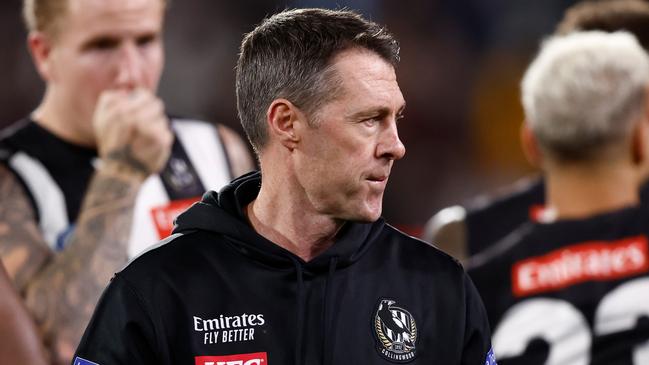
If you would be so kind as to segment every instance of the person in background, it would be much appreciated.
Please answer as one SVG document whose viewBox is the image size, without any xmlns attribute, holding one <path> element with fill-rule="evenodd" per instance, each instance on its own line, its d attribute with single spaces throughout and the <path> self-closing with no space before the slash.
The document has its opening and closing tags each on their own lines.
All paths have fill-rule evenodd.
<svg viewBox="0 0 649 365">
<path fill-rule="evenodd" d="M 204 191 L 221 187 L 237 176 L 253 168 L 253 162 L 243 141 L 234 133 L 223 126 L 216 127 L 201 121 L 170 118 L 156 92 L 164 62 L 162 34 L 166 0 L 24 0 L 24 15 L 29 33 L 27 43 L 38 72 L 45 82 L 45 93 L 40 103 L 31 114 L 3 131 L 0 137 L 0 223 L 5 229 L 0 230 L 0 256 L 16 288 L 21 294 L 55 363 L 69 363 L 101 292 L 112 275 L 132 257 L 170 232 L 176 214 L 199 199 Z"/>
<path fill-rule="evenodd" d="M 527 221 L 546 220 L 548 212 L 544 210 L 545 196 L 545 186 L 541 176 L 528 176 L 490 196 L 481 196 L 470 201 L 464 206 L 458 205 L 446 208 L 435 214 L 427 223 L 422 237 L 425 241 L 433 243 L 455 257 L 463 261 L 487 248 Z M 565 34 L 580 30 L 596 30 L 609 31 L 625 30 L 634 34 L 645 50 L 649 50 L 649 2 L 641 0 L 610 0 L 592 1 L 580 1 L 567 10 L 561 22 L 557 25 L 556 34 Z M 649 184 L 644 184 L 641 195 L 645 196 L 649 191 Z"/>
<path fill-rule="evenodd" d="M 649 176 L 649 57 L 633 35 L 627 32 L 587 31 L 554 36 L 544 42 L 540 52 L 526 71 L 522 84 L 522 100 L 526 117 L 522 132 L 523 147 L 529 157 L 544 173 L 546 220 L 525 223 L 491 246 L 469 259 L 467 269 L 484 301 L 492 329 L 495 353 L 504 364 L 592 364 L 644 364 L 649 362 L 649 324 L 646 320 L 649 309 L 649 205 L 642 201 L 639 190 Z"/>
<path fill-rule="evenodd" d="M 0 358 L 4 363 L 13 364 L 23 364 L 44 365 L 48 364 L 47 357 L 33 321 L 23 305 L 19 295 L 15 290 L 2 264 L 0 262 L 0 337 L 2 340 L 0 343 Z"/>
</svg>

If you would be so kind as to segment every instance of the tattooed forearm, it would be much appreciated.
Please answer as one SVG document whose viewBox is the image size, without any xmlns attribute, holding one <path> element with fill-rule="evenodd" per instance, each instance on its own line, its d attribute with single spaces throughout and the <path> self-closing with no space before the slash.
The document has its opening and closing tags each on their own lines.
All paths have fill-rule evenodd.
<svg viewBox="0 0 649 365">
<path fill-rule="evenodd" d="M 124 147 L 113 151 L 108 153 L 105 157 L 105 161 L 109 163 L 115 161 L 126 166 L 131 169 L 145 175 L 145 176 L 151 173 L 145 164 L 138 160 L 133 154 L 129 145 Z"/>
<path fill-rule="evenodd" d="M 96 173 L 87 191 L 74 231 L 71 235 L 64 251 L 52 256 L 39 233 L 31 208 L 19 185 L 10 188 L 9 183 L 0 184 L 3 199 L 18 190 L 23 196 L 10 204 L 15 210 L 11 212 L 3 211 L 0 221 L 0 253 L 4 260 L 13 263 L 16 282 L 22 282 L 26 303 L 43 335 L 45 343 L 59 363 L 69 363 L 72 355 L 91 316 L 98 298 L 114 273 L 127 263 L 127 246 L 132 220 L 132 213 L 136 195 L 143 179 L 142 175 L 114 168 L 104 168 Z M 25 209 L 15 209 L 21 199 Z M 3 200 L 2 210 L 10 210 Z M 0 181 L 7 181 L 0 176 Z"/>
<path fill-rule="evenodd" d="M 47 341 L 56 354 L 65 361 L 70 358 L 92 314 L 97 300 L 113 274 L 127 262 L 127 244 L 131 226 L 133 205 L 141 182 L 121 176 L 98 173 L 90 184 L 78 221 L 76 229 L 71 237 L 64 254 L 59 254 L 51 265 L 39 275 L 39 281 L 30 287 L 27 296 L 28 306 L 34 309 Z"/>
</svg>

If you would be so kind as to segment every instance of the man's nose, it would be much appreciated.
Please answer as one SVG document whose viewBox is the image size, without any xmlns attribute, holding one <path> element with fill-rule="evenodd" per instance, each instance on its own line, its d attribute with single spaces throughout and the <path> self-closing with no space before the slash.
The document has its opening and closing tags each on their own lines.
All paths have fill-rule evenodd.
<svg viewBox="0 0 649 365">
<path fill-rule="evenodd" d="M 117 64 L 116 87 L 122 89 L 131 90 L 140 86 L 141 86 L 143 74 L 142 65 L 142 61 L 137 46 L 131 42 L 124 42 L 118 51 L 117 58 L 118 56 Z"/>
<path fill-rule="evenodd" d="M 404 145 L 401 141 L 398 134 L 396 119 L 391 121 L 383 132 L 381 136 L 381 140 L 377 147 L 377 157 L 382 158 L 386 158 L 392 160 L 397 160 L 403 158 L 405 154 L 406 150 Z"/>
</svg>

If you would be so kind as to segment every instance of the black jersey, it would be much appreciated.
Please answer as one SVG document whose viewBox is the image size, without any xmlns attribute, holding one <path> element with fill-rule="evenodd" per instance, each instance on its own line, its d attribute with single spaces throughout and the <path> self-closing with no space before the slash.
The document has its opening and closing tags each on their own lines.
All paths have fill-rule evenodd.
<svg viewBox="0 0 649 365">
<path fill-rule="evenodd" d="M 332 247 L 309 263 L 260 236 L 249 225 L 242 210 L 258 193 L 262 176 L 254 173 L 242 176 L 218 193 L 212 192 L 178 218 L 175 234 L 164 244 L 143 254 L 116 275 L 102 297 L 76 353 L 78 364 L 171 364 L 203 365 L 376 364 L 402 363 L 421 364 L 496 364 L 490 349 L 489 329 L 483 307 L 473 285 L 457 262 L 444 253 L 385 224 L 382 220 L 367 224 L 347 222 Z"/>
<path fill-rule="evenodd" d="M 621 364 L 626 365 L 649 364 L 649 251 L 648 247 L 649 215 L 646 206 L 642 205 L 582 220 L 565 220 L 549 224 L 527 223 L 487 250 L 471 259 L 469 272 L 484 301 L 493 331 L 494 350 L 501 364 L 538 365 L 542 364 L 601 365 Z"/>
<path fill-rule="evenodd" d="M 31 200 L 39 227 L 44 238 L 53 251 L 63 250 L 77 219 L 82 202 L 98 162 L 96 150 L 77 145 L 63 140 L 29 119 L 24 119 L 3 131 L 0 137 L 0 162 L 9 168 L 23 185 L 28 196 Z M 149 244 L 157 241 L 170 233 L 176 213 L 197 201 L 206 190 L 220 188 L 229 182 L 232 178 L 226 153 L 216 128 L 210 124 L 200 121 L 172 118 L 169 123 L 175 136 L 169 159 L 161 172 L 150 176 L 143 182 L 135 202 L 132 226 L 128 248 L 131 257 L 137 254 Z"/>
<path fill-rule="evenodd" d="M 523 223 L 535 220 L 538 213 L 542 209 L 545 199 L 545 185 L 540 177 L 524 180 L 514 185 L 512 189 L 493 198 L 480 197 L 467 206 L 465 219 L 467 250 L 468 256 L 479 253 L 507 235 Z"/>
<path fill-rule="evenodd" d="M 468 255 L 472 256 L 486 249 L 513 231 L 523 223 L 537 221 L 541 218 L 545 205 L 545 185 L 543 179 L 539 178 L 526 178 L 515 184 L 505 192 L 493 197 L 479 197 L 466 206 L 465 223 Z M 641 200 L 646 201 L 649 197 L 649 183 L 644 183 L 640 190 Z"/>
<path fill-rule="evenodd" d="M 0 157 L 0 161 L 6 164 L 26 186 L 26 192 L 32 200 L 34 210 L 39 219 L 40 215 L 35 195 L 30 188 L 28 183 L 29 178 L 18 172 L 12 166 L 11 159 L 18 155 L 21 159 L 23 155 L 34 160 L 49 173 L 48 179 L 60 187 L 64 201 L 64 213 L 71 222 L 76 220 L 83 199 L 83 195 L 95 170 L 93 164 L 97 158 L 97 153 L 95 149 L 73 144 L 59 138 L 30 119 L 23 119 L 2 131 L 0 138 L 0 149 L 4 153 Z M 47 188 L 48 181 L 40 177 L 40 189 Z"/>
</svg>

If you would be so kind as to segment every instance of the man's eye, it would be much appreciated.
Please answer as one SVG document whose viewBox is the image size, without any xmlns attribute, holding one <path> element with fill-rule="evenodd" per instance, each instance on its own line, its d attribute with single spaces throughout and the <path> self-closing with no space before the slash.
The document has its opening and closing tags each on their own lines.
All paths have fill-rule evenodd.
<svg viewBox="0 0 649 365">
<path fill-rule="evenodd" d="M 145 35 L 147 36 L 138 37 L 136 41 L 137 45 L 140 46 L 145 46 L 153 42 L 156 38 L 156 36 L 154 35 Z"/>
<path fill-rule="evenodd" d="M 115 48 L 120 43 L 115 39 L 106 38 L 102 38 L 94 41 L 89 44 L 88 49 L 103 50 L 107 50 Z"/>
<path fill-rule="evenodd" d="M 364 124 L 370 127 L 374 126 L 380 122 L 380 121 L 378 117 L 372 117 L 374 118 L 370 118 L 363 120 L 363 124 Z"/>
</svg>

